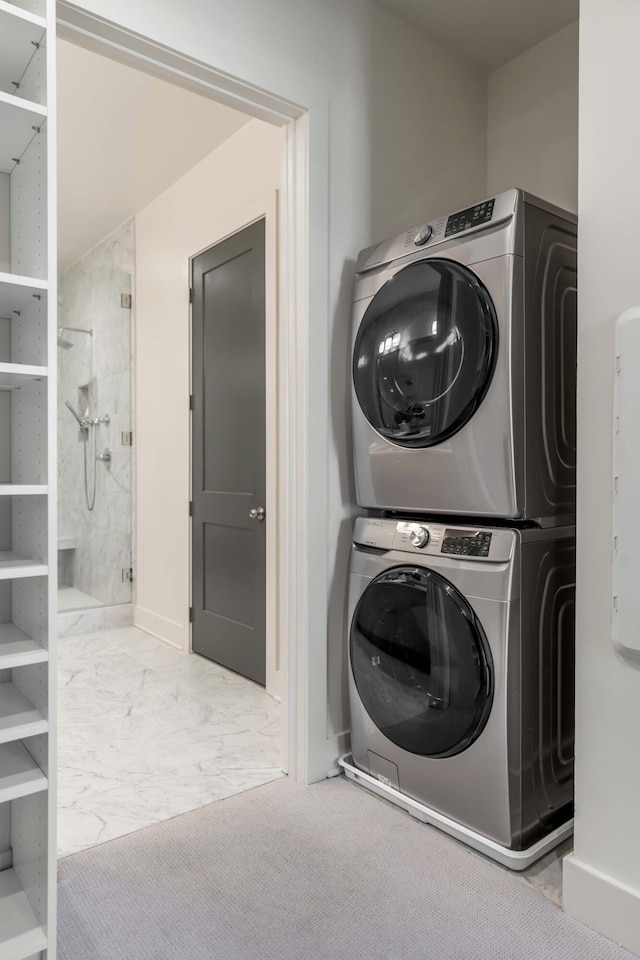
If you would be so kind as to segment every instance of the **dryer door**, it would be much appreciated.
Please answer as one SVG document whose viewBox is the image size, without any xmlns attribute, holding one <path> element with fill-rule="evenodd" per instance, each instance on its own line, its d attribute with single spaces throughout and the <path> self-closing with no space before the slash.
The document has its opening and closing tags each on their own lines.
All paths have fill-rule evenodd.
<svg viewBox="0 0 640 960">
<path fill-rule="evenodd" d="M 498 330 L 495 310 L 488 292 L 477 276 L 469 269 L 451 261 L 435 258 L 412 263 L 394 275 L 373 298 L 358 329 L 353 356 L 353 376 L 356 395 L 363 413 L 375 430 L 388 440 L 401 446 L 423 448 L 438 444 L 453 435 L 468 422 L 484 398 L 492 377 L 498 348 Z"/>
<path fill-rule="evenodd" d="M 494 687 L 492 658 L 483 628 L 470 605 L 454 586 L 438 573 L 421 566 L 399 566 L 390 569 L 371 581 L 362 594 L 354 612 L 350 635 L 351 668 L 359 697 L 373 722 L 389 740 L 410 753 L 432 757 L 448 757 L 467 749 L 482 731 L 490 713 Z"/>
</svg>

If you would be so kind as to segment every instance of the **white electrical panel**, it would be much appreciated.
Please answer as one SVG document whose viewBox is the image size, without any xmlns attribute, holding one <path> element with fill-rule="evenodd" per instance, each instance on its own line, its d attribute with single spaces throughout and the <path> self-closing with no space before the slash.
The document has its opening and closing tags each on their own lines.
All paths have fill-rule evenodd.
<svg viewBox="0 0 640 960">
<path fill-rule="evenodd" d="M 56 586 L 56 341 L 55 90 L 55 0 L 0 0 L 0 237 L 2 252 L 0 271 L 0 960 L 55 960 L 56 918 L 55 794 Z"/>
<path fill-rule="evenodd" d="M 612 635 L 614 646 L 624 656 L 640 660 L 640 554 L 638 547 L 640 530 L 640 307 L 634 307 L 621 314 L 616 323 L 614 385 L 613 496 L 613 560 L 612 583 L 613 592 Z"/>
</svg>

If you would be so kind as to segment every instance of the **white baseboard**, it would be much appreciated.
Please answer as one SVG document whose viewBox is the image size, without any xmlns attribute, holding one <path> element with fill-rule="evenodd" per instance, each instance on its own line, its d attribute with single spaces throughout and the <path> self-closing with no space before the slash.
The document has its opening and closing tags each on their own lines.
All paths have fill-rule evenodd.
<svg viewBox="0 0 640 960">
<path fill-rule="evenodd" d="M 189 626 L 179 624 L 138 605 L 134 605 L 133 618 L 134 625 L 155 637 L 184 652 L 189 652 Z"/>
<path fill-rule="evenodd" d="M 631 952 L 640 955 L 640 891 L 627 886 L 579 861 L 571 854 L 563 860 L 563 903 L 565 912 Z"/>
</svg>

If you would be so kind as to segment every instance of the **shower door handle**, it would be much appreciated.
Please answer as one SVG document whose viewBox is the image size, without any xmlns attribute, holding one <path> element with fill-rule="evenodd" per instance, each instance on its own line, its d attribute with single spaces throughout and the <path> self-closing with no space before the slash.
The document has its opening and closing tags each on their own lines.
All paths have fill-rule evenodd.
<svg viewBox="0 0 640 960">
<path fill-rule="evenodd" d="M 262 522 L 265 518 L 265 507 L 259 507 L 257 508 L 252 508 L 249 513 L 249 517 L 252 519 L 256 519 Z"/>
</svg>

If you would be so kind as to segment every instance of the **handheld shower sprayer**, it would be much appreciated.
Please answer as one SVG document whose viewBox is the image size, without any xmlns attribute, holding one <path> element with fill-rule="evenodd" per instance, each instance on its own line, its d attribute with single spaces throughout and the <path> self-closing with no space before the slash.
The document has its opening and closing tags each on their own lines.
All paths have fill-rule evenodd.
<svg viewBox="0 0 640 960">
<path fill-rule="evenodd" d="M 91 425 L 91 421 L 89 420 L 82 419 L 76 411 L 68 400 L 65 401 L 65 405 L 70 411 L 81 429 L 87 429 Z"/>
</svg>

